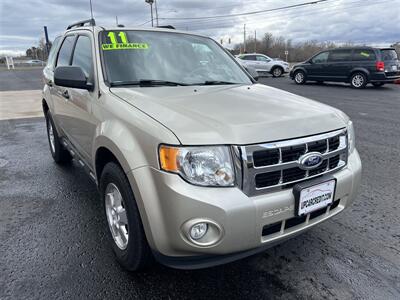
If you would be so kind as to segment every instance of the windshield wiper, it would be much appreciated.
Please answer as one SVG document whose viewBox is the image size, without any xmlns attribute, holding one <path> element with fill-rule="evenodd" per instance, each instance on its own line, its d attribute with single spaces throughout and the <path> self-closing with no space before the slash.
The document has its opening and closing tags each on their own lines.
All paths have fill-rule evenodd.
<svg viewBox="0 0 400 300">
<path fill-rule="evenodd" d="M 159 80 L 141 79 L 143 80 L 133 81 L 115 81 L 110 83 L 111 88 L 112 87 L 125 86 L 132 85 L 136 85 L 142 87 L 163 86 L 187 86 L 188 84 L 177 82 L 169 81 Z"/>
<path fill-rule="evenodd" d="M 200 85 L 228 85 L 239 84 L 241 83 L 233 82 L 224 81 L 220 81 L 214 80 L 216 81 L 206 81 L 202 83 L 197 84 Z"/>
</svg>

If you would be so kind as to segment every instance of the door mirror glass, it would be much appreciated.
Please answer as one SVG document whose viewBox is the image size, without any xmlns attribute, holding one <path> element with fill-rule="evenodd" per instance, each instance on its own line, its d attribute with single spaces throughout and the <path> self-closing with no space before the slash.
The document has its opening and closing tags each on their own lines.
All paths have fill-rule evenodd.
<svg viewBox="0 0 400 300">
<path fill-rule="evenodd" d="M 54 72 L 54 81 L 55 85 L 60 86 L 80 89 L 93 90 L 93 85 L 88 83 L 85 75 L 81 67 L 73 66 L 57 66 Z"/>
</svg>

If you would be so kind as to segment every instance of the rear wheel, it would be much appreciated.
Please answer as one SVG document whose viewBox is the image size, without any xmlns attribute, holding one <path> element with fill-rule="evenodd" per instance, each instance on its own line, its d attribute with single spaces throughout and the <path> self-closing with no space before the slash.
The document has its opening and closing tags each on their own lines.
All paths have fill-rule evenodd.
<svg viewBox="0 0 400 300">
<path fill-rule="evenodd" d="M 364 73 L 359 72 L 355 72 L 351 77 L 350 83 L 353 88 L 360 89 L 365 88 L 365 87 L 367 83 L 367 79 Z"/>
<path fill-rule="evenodd" d="M 374 82 L 371 84 L 375 87 L 381 87 L 385 84 L 382 82 Z"/>
<path fill-rule="evenodd" d="M 65 149 L 61 143 L 59 135 L 56 129 L 50 113 L 49 110 L 46 114 L 46 121 L 48 140 L 51 154 L 54 160 L 57 164 L 64 164 L 70 162 L 72 158 L 69 152 Z"/>
<path fill-rule="evenodd" d="M 275 77 L 281 77 L 283 74 L 283 69 L 280 67 L 274 67 L 271 72 L 274 78 Z"/>
<path fill-rule="evenodd" d="M 109 238 L 118 261 L 123 267 L 130 271 L 136 271 L 147 267 L 152 261 L 152 254 L 145 235 L 138 208 L 132 191 L 129 182 L 120 166 L 114 162 L 110 162 L 104 168 L 100 180 L 100 190 L 109 229 Z"/>
<path fill-rule="evenodd" d="M 302 84 L 306 83 L 306 76 L 304 72 L 300 70 L 294 73 L 294 80 L 296 84 Z"/>
</svg>

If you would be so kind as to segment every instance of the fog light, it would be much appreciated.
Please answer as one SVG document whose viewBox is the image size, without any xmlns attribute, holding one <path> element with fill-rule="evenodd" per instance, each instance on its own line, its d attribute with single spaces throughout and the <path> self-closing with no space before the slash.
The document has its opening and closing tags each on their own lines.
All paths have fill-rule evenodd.
<svg viewBox="0 0 400 300">
<path fill-rule="evenodd" d="M 190 230 L 190 235 L 193 240 L 198 240 L 200 239 L 207 233 L 208 227 L 207 223 L 198 223 L 194 225 L 193 225 Z"/>
</svg>

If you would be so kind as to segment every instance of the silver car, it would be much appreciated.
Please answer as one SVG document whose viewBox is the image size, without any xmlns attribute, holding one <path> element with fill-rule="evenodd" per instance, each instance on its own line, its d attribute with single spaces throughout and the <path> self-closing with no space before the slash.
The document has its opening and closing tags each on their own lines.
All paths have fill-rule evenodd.
<svg viewBox="0 0 400 300">
<path fill-rule="evenodd" d="M 274 77 L 281 77 L 285 73 L 289 73 L 289 64 L 286 62 L 268 57 L 267 55 L 256 53 L 252 53 L 250 54 L 242 54 L 237 56 L 237 57 L 243 66 L 250 67 L 254 68 L 258 73 L 261 76 L 270 74 Z"/>
</svg>

